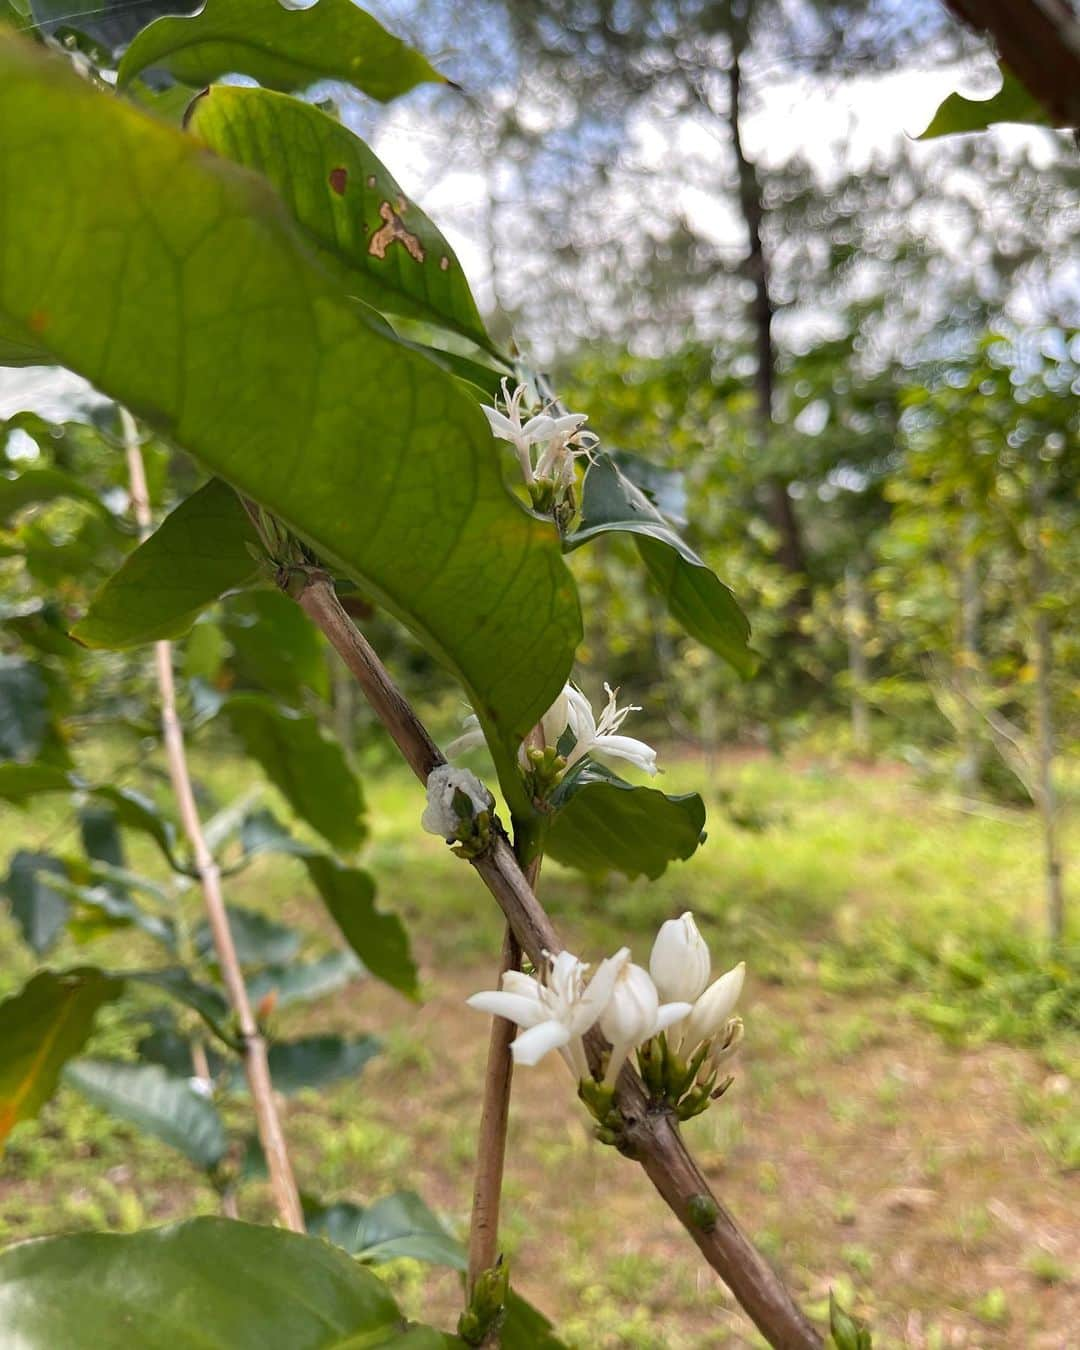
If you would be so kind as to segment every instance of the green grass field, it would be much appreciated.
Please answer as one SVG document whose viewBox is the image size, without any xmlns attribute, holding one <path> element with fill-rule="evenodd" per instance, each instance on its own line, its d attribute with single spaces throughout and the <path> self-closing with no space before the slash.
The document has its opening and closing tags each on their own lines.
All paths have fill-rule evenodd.
<svg viewBox="0 0 1080 1350">
<path fill-rule="evenodd" d="M 666 790 L 702 789 L 711 809 L 707 844 L 656 884 L 616 882 L 597 889 L 554 866 L 545 867 L 541 893 L 569 946 L 591 959 L 627 941 L 644 962 L 658 922 L 691 907 L 720 964 L 747 959 L 746 1042 L 731 1092 L 687 1130 L 717 1192 L 820 1316 L 831 1288 L 875 1326 L 875 1347 L 996 1347 L 1067 1350 L 1080 1327 L 1080 967 L 1066 952 L 1049 959 L 1042 948 L 1039 831 L 1033 813 L 996 807 L 974 810 L 922 789 L 899 765 L 860 767 L 803 756 L 730 755 L 715 763 L 668 753 Z M 383 903 L 406 916 L 424 973 L 424 998 L 419 1007 L 368 981 L 321 1002 L 277 1013 L 278 1031 L 378 1031 L 385 1049 L 356 1080 L 290 1099 L 285 1117 L 304 1189 L 325 1198 L 370 1199 L 412 1185 L 462 1233 L 467 1219 L 487 1024 L 462 1001 L 493 980 L 502 922 L 471 870 L 417 828 L 423 794 L 404 773 L 381 771 L 365 780 L 373 832 L 363 860 L 378 878 Z M 517 1283 L 574 1346 L 669 1348 L 760 1343 L 633 1164 L 594 1143 L 561 1063 L 517 1073 L 503 1233 Z M 125 1230 L 216 1209 L 216 1195 L 180 1156 L 115 1122 L 65 1088 L 37 1121 L 18 1126 L 0 1163 L 0 1241 L 94 1226 Z M 297 921 L 324 950 L 333 932 L 293 862 L 265 858 L 233 881 L 229 898 Z M 402 1261 L 384 1269 L 411 1311 L 452 1326 L 460 1299 L 456 1275 Z M 30 814 L 2 814 L 9 851 L 63 841 L 67 817 L 56 803 Z M 71 939 L 49 957 L 55 967 L 91 959 L 130 965 L 152 954 L 125 931 L 80 949 Z M 0 919 L 1 993 L 13 989 L 33 965 L 7 917 Z M 257 1180 L 240 1191 L 241 1216 L 268 1219 L 267 1196 Z M 209 775 L 223 798 L 247 786 L 232 760 Z M 1080 821 L 1074 808 L 1066 824 L 1065 857 L 1080 857 Z M 117 1014 L 106 1010 L 96 1044 L 117 1051 Z M 226 1109 L 240 1131 L 247 1115 L 241 1100 Z"/>
</svg>

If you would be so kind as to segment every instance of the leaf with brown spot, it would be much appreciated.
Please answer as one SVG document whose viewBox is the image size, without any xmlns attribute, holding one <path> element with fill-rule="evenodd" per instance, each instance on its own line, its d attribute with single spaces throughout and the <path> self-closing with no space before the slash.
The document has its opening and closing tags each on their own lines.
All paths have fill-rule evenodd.
<svg viewBox="0 0 1080 1350">
<path fill-rule="evenodd" d="M 21 991 L 0 1004 L 0 1141 L 4 1140 L 17 1122 L 35 1115 L 55 1090 L 63 1065 L 83 1048 L 90 1034 L 98 1008 L 119 996 L 124 983 L 91 966 L 60 973 L 45 971 L 35 976 Z"/>
<path fill-rule="evenodd" d="M 346 128 L 314 106 L 262 90 L 219 85 L 198 102 L 188 128 L 215 152 L 258 171 L 273 184 L 324 262 L 334 270 L 350 292 L 383 314 L 433 323 L 465 336 L 486 350 L 498 354 L 487 333 L 463 271 L 440 230 L 416 205 L 408 202 L 397 183 L 367 145 Z"/>
</svg>

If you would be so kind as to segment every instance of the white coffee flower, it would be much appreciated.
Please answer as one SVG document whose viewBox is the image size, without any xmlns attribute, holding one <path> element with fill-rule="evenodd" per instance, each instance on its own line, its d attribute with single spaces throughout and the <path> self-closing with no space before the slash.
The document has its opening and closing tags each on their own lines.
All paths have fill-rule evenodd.
<svg viewBox="0 0 1080 1350">
<path fill-rule="evenodd" d="M 576 743 L 567 756 L 567 767 L 571 767 L 587 755 L 624 759 L 650 775 L 657 773 L 656 751 L 641 740 L 619 734 L 619 729 L 629 714 L 641 710 L 637 705 L 616 706 L 617 690 L 613 691 L 606 682 L 604 688 L 609 698 L 597 721 L 588 700 L 569 684 L 564 691 L 567 702 L 567 724 L 576 735 Z M 550 743 L 557 743 L 557 736 Z"/>
<path fill-rule="evenodd" d="M 511 443 L 519 460 L 526 484 L 531 487 L 538 478 L 549 479 L 564 488 L 573 482 L 575 457 L 588 452 L 577 440 L 581 428 L 588 418 L 583 414 L 565 414 L 554 417 L 544 410 L 523 421 L 522 404 L 529 392 L 526 384 L 518 384 L 511 395 L 506 378 L 501 381 L 503 411 L 494 406 L 481 405 L 493 434 Z M 533 458 L 534 447 L 538 453 L 535 465 Z"/>
<path fill-rule="evenodd" d="M 709 949 L 697 928 L 692 913 L 687 911 L 679 918 L 666 921 L 659 930 L 650 956 L 649 971 L 661 997 L 667 1000 L 694 1003 L 708 986 L 711 964 Z"/>
<path fill-rule="evenodd" d="M 455 794 L 461 792 L 468 799 L 474 815 L 491 810 L 495 799 L 479 778 L 469 770 L 445 764 L 433 769 L 427 780 L 427 805 L 423 813 L 421 823 L 424 830 L 448 840 L 454 839 L 464 823 L 455 805 Z"/>
<path fill-rule="evenodd" d="M 618 975 L 611 998 L 600 1020 L 600 1027 L 612 1046 L 604 1080 L 609 1086 L 614 1083 L 623 1064 L 633 1049 L 687 1016 L 691 1009 L 689 1002 L 673 1002 L 660 1006 L 657 989 L 648 972 L 639 966 L 627 962 Z"/>
<path fill-rule="evenodd" d="M 589 966 L 565 950 L 550 960 L 542 982 L 519 972 L 505 972 L 500 991 L 483 991 L 466 1000 L 470 1007 L 513 1022 L 523 1029 L 510 1047 L 515 1063 L 532 1066 L 553 1049 L 558 1049 L 577 1080 L 590 1076 L 582 1036 L 600 1019 L 609 1004 L 618 975 L 630 959 L 629 948 L 622 948 L 613 956 L 600 962 L 590 980 L 585 981 Z"/>
</svg>

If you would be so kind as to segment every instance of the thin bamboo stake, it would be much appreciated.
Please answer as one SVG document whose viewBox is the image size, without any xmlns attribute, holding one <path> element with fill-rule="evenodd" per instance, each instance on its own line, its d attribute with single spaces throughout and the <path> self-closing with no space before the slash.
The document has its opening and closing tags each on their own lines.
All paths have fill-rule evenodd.
<svg viewBox="0 0 1080 1350">
<path fill-rule="evenodd" d="M 303 1213 L 274 1096 L 266 1043 L 260 1031 L 252 1009 L 231 932 L 221 886 L 220 871 L 207 844 L 193 792 L 180 720 L 177 711 L 171 644 L 166 640 L 154 644 L 155 664 L 161 703 L 161 718 L 169 775 L 183 828 L 192 849 L 218 962 L 243 1045 L 244 1065 L 278 1216 L 283 1226 L 295 1232 L 305 1232 Z M 152 516 L 136 422 L 125 409 L 120 409 L 134 514 L 143 540 L 152 532 Z"/>
</svg>

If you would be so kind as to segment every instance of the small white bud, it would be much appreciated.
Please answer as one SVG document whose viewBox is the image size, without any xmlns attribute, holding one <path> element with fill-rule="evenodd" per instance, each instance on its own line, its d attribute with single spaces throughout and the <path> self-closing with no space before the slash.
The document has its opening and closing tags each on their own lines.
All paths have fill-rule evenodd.
<svg viewBox="0 0 1080 1350">
<path fill-rule="evenodd" d="M 711 966 L 709 949 L 698 930 L 692 914 L 688 910 L 680 918 L 666 921 L 660 928 L 650 956 L 649 970 L 659 995 L 666 1001 L 679 1001 L 693 1003 L 701 996 L 709 981 Z"/>
<path fill-rule="evenodd" d="M 474 814 L 491 810 L 495 799 L 479 778 L 469 770 L 445 764 L 432 771 L 427 780 L 427 806 L 422 816 L 421 824 L 424 830 L 448 840 L 455 838 L 464 823 L 455 807 L 455 793 L 463 793 L 472 806 Z"/>
<path fill-rule="evenodd" d="M 685 1023 L 683 1030 L 682 1045 L 691 1049 L 702 1041 L 720 1033 L 731 1018 L 741 993 L 745 975 L 745 963 L 741 962 L 712 983 L 698 999 Z"/>
</svg>

